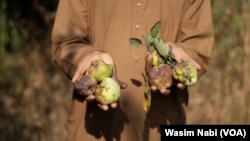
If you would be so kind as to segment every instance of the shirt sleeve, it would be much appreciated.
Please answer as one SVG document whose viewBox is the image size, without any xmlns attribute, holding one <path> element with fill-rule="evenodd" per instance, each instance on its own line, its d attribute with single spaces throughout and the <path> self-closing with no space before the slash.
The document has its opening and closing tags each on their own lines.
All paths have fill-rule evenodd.
<svg viewBox="0 0 250 141">
<path fill-rule="evenodd" d="M 89 40 L 88 29 L 89 29 L 88 20 L 88 14 L 87 3 L 84 3 L 84 1 L 77 0 L 71 1 L 73 0 L 60 0 L 57 11 L 52 32 L 52 54 L 53 60 L 63 71 L 69 78 L 72 78 L 77 65 L 81 58 L 87 54 L 96 49 L 90 44 Z"/>
<path fill-rule="evenodd" d="M 212 17 L 210 0 L 191 0 L 189 1 L 188 1 L 183 15 L 182 20 L 180 27 L 180 32 L 178 37 L 178 41 L 176 44 L 181 47 L 193 58 L 201 65 L 202 69 L 199 73 L 199 77 L 205 72 L 208 70 L 209 64 L 210 59 L 214 43 L 214 35 Z"/>
</svg>

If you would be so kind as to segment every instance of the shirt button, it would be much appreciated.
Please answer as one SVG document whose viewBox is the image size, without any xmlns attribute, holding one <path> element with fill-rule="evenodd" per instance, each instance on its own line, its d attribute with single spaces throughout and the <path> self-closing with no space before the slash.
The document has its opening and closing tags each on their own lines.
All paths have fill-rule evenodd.
<svg viewBox="0 0 250 141">
<path fill-rule="evenodd" d="M 141 6 L 142 4 L 138 2 L 137 5 L 137 6 Z"/>
<path fill-rule="evenodd" d="M 135 28 L 139 29 L 141 27 L 139 25 L 135 25 Z"/>
</svg>

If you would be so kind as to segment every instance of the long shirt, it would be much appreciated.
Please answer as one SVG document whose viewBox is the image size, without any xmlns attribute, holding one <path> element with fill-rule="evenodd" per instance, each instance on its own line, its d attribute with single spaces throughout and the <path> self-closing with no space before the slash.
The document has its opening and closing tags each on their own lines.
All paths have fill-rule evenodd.
<svg viewBox="0 0 250 141">
<path fill-rule="evenodd" d="M 60 0 L 59 3 L 52 33 L 52 52 L 53 60 L 70 80 L 73 76 L 77 65 L 82 57 L 95 50 L 102 50 L 110 54 L 115 61 L 118 79 L 127 83 L 128 87 L 124 89 L 118 102 L 118 107 L 107 111 L 102 111 L 97 107 L 95 102 L 86 102 L 83 96 L 73 92 L 72 102 L 67 123 L 68 141 L 88 141 L 105 140 L 110 141 L 114 140 L 125 141 L 160 141 L 160 124 L 186 124 L 186 117 L 185 108 L 188 102 L 188 89 L 180 90 L 175 87 L 171 88 L 171 94 L 166 96 L 152 91 L 151 108 L 146 114 L 142 107 L 142 102 L 144 98 L 145 81 L 143 76 L 145 71 L 145 56 L 147 52 L 146 44 L 143 44 L 139 47 L 135 47 L 129 43 L 129 38 L 138 38 L 143 41 L 143 35 L 149 34 L 150 29 L 157 21 L 161 21 L 161 26 L 159 36 L 166 42 L 172 42 L 177 46 L 181 47 L 195 60 L 202 66 L 199 77 L 207 71 L 209 67 L 209 62 L 212 52 L 214 40 L 212 16 L 211 11 L 211 4 L 209 0 Z"/>
</svg>

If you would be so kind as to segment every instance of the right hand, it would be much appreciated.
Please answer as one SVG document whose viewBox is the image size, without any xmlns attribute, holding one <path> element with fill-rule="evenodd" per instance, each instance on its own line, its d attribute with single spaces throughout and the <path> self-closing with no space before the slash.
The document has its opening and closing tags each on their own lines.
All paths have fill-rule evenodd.
<svg viewBox="0 0 250 141">
<path fill-rule="evenodd" d="M 114 72 L 112 77 L 120 84 L 121 89 L 125 89 L 127 86 L 127 84 L 117 79 L 116 73 L 114 62 L 111 56 L 107 53 L 103 51 L 93 51 L 81 59 L 77 66 L 76 70 L 72 79 L 72 83 L 74 84 L 78 78 L 82 75 L 86 74 L 87 71 L 92 61 L 99 59 L 102 59 L 105 63 L 110 64 L 113 66 L 114 66 Z M 86 92 L 86 96 L 85 100 L 90 102 L 95 100 L 95 96 L 93 92 L 89 90 L 85 90 Z M 117 106 L 117 102 L 116 102 L 109 105 L 104 105 L 97 103 L 97 104 L 100 108 L 104 110 L 108 110 L 110 105 L 111 108 L 116 108 Z"/>
</svg>

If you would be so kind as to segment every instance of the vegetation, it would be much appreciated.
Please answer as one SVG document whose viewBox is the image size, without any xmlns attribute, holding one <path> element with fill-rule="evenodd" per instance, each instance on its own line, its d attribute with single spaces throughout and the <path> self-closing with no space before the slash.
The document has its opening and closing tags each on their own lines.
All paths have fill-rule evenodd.
<svg viewBox="0 0 250 141">
<path fill-rule="evenodd" d="M 248 87 L 250 83 L 250 62 L 248 61 L 250 58 L 250 29 L 249 25 L 250 21 L 250 12 L 247 6 L 250 2 L 246 0 L 239 1 L 235 0 L 228 0 L 220 1 L 212 0 L 215 35 L 215 47 L 212 58 L 210 68 L 207 74 L 199 80 L 199 84 L 191 88 L 192 95 L 190 95 L 190 104 L 188 108 L 188 113 L 189 123 L 204 124 L 250 124 L 250 104 L 248 100 L 250 97 L 250 88 Z"/>
<path fill-rule="evenodd" d="M 51 60 L 50 35 L 58 0 L 41 1 L 39 0 L 1 0 L 0 3 L 0 102 L 0 118 L 1 122 L 0 127 L 0 134 L 1 140 L 10 141 L 41 141 L 46 140 L 53 141 L 62 140 L 66 134 L 64 130 L 65 123 L 67 119 L 68 110 L 71 97 L 72 86 L 65 76 L 55 65 Z M 250 104 L 248 101 L 250 98 L 250 61 L 250 26 L 250 12 L 247 7 L 250 3 L 248 0 L 212 0 L 215 35 L 215 45 L 209 70 L 199 81 L 200 82 L 190 88 L 190 97 L 187 115 L 189 124 L 250 124 Z M 58 140 L 58 136 L 62 138 Z"/>
</svg>

